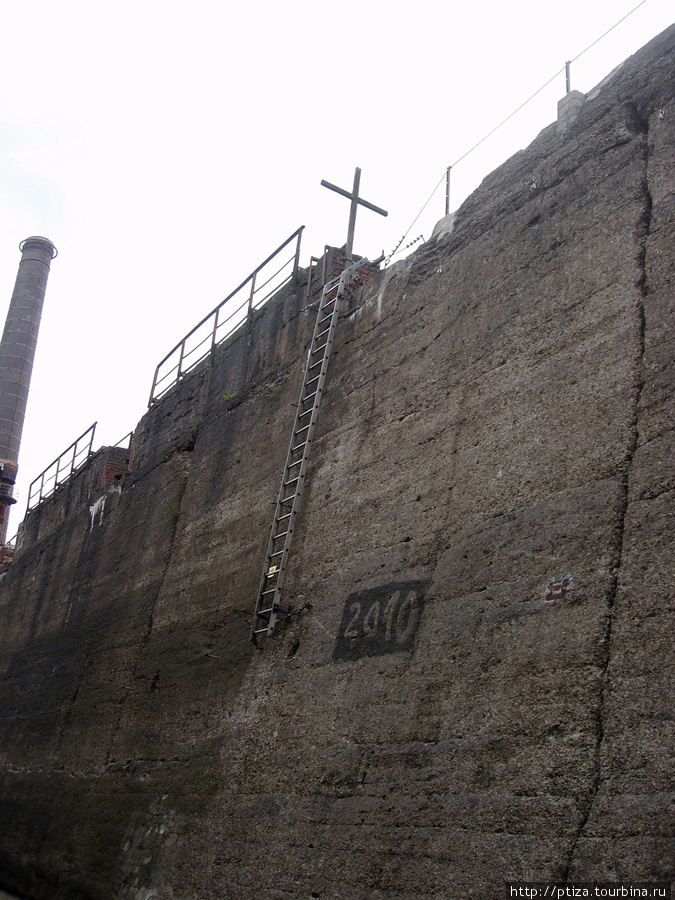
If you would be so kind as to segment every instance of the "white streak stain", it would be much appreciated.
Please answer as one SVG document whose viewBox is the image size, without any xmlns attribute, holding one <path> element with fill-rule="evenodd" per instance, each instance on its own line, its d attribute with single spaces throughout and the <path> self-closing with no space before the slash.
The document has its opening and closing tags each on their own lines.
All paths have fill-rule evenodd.
<svg viewBox="0 0 675 900">
<path fill-rule="evenodd" d="M 107 495 L 108 494 L 104 494 L 91 506 L 89 508 L 90 516 L 91 520 L 90 531 L 91 532 L 95 524 L 98 515 L 99 521 L 99 526 L 102 525 L 103 517 Z"/>
</svg>

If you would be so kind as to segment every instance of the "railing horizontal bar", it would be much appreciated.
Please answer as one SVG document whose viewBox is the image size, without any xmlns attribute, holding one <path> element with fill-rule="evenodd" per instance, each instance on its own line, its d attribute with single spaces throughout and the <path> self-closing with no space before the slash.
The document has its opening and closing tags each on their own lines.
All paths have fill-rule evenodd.
<svg viewBox="0 0 675 900">
<path fill-rule="evenodd" d="M 113 446 L 116 448 L 121 446 L 123 442 L 127 443 L 127 447 L 123 449 L 129 449 L 131 441 L 133 437 L 134 432 L 132 431 L 128 433 L 115 444 Z"/>
<path fill-rule="evenodd" d="M 242 315 L 243 308 L 257 309 L 275 293 L 281 290 L 292 278 L 297 269 L 303 225 L 294 232 L 272 253 L 236 288 L 195 326 L 162 360 L 156 368 L 149 403 L 150 407 L 166 393 L 186 374 L 210 354 L 216 345 L 222 343 L 244 323 L 247 314 Z M 296 244 L 294 254 L 261 284 L 256 286 L 256 276 L 294 240 Z M 221 310 L 240 292 L 250 284 L 250 292 L 246 300 L 220 321 Z M 289 265 L 293 265 L 293 273 L 273 286 L 265 296 L 256 303 L 252 302 L 255 294 L 274 283 Z M 162 373 L 162 369 L 177 353 L 179 358 L 177 363 L 168 372 Z M 210 346 L 208 350 L 198 358 L 194 358 L 202 346 L 208 342 Z M 205 335 L 202 340 L 198 340 L 200 330 L 204 329 Z M 197 341 L 192 347 L 191 340 Z"/>
<path fill-rule="evenodd" d="M 160 391 L 156 391 L 153 397 L 153 401 L 159 400 L 175 386 L 176 382 L 177 381 L 173 381 L 172 383 L 164 388 Z"/>
<path fill-rule="evenodd" d="M 220 332 L 220 326 L 216 336 L 215 344 L 219 344 L 235 333 L 246 321 L 246 317 L 245 315 L 230 325 L 223 335 Z"/>
<path fill-rule="evenodd" d="M 281 267 L 275 272 L 264 282 L 256 287 L 254 294 L 257 293 L 265 287 L 277 276 L 290 264 L 294 262 L 295 255 L 293 255 L 281 265 Z"/>
<path fill-rule="evenodd" d="M 183 363 L 190 356 L 197 351 L 206 343 L 211 343 L 212 339 L 212 332 L 209 332 L 203 339 L 188 350 L 186 349 L 183 356 Z"/>
<path fill-rule="evenodd" d="M 211 350 L 210 348 L 201 355 L 198 359 L 194 360 L 184 367 L 180 376 L 183 377 L 190 372 L 202 361 L 209 356 Z"/>
<path fill-rule="evenodd" d="M 222 301 L 214 308 L 189 332 L 184 337 L 161 361 L 159 367 L 175 352 L 180 349 L 184 342 L 201 326 L 206 322 L 223 306 L 242 289 L 248 284 L 255 275 L 295 238 L 302 232 L 305 226 L 301 226 L 284 242 L 271 254 L 236 288 Z"/>
<path fill-rule="evenodd" d="M 68 480 L 73 473 L 76 461 L 82 457 L 82 461 L 77 463 L 77 469 L 88 459 L 90 455 L 97 423 L 95 422 L 53 461 L 46 468 L 29 486 L 28 510 L 32 509 L 33 501 L 38 496 L 38 503 L 45 499 L 62 483 Z M 63 478 L 59 480 L 60 465 L 65 459 L 70 459 L 70 465 L 63 468 Z M 78 449 L 78 444 L 90 434 L 88 442 L 83 448 Z M 38 490 L 33 490 L 38 481 L 40 486 Z"/>
<path fill-rule="evenodd" d="M 169 376 L 178 371 L 178 363 L 164 375 L 156 379 L 156 387 L 162 382 L 166 380 Z"/>
<path fill-rule="evenodd" d="M 218 326 L 218 330 L 226 326 L 229 321 L 236 315 L 244 310 L 248 305 L 248 297 L 242 304 L 235 309 L 223 320 L 219 322 Z M 245 317 L 244 315 L 241 321 L 244 321 Z"/>
<path fill-rule="evenodd" d="M 251 277 L 262 269 L 266 265 L 282 250 L 294 239 L 298 237 L 304 229 L 305 226 L 300 226 L 296 231 L 272 253 L 267 257 L 265 261 L 258 266 L 251 275 Z"/>
<path fill-rule="evenodd" d="M 260 308 L 273 294 L 277 293 L 285 287 L 292 279 L 292 273 L 284 281 L 272 288 L 272 290 L 267 294 L 253 306 L 254 310 Z"/>
</svg>

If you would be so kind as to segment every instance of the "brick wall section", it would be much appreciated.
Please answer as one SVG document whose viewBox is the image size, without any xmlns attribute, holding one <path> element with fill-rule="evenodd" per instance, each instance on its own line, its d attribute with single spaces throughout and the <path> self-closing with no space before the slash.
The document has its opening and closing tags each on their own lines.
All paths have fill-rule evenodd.
<svg viewBox="0 0 675 900">
<path fill-rule="evenodd" d="M 119 481 L 129 469 L 130 455 L 129 449 L 116 447 L 114 448 L 109 448 L 109 452 L 106 455 L 106 462 L 101 488 Z"/>
</svg>

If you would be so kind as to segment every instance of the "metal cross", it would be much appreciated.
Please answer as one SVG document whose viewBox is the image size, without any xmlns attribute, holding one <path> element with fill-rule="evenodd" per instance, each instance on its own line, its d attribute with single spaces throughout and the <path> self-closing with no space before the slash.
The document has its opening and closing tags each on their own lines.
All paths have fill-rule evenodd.
<svg viewBox="0 0 675 900">
<path fill-rule="evenodd" d="M 357 206 L 360 204 L 373 211 L 383 216 L 387 216 L 388 212 L 363 199 L 358 196 L 361 172 L 361 169 L 357 167 L 355 170 L 353 189 L 351 193 L 324 180 L 321 181 L 321 185 L 330 189 L 346 197 L 351 201 L 346 250 L 346 257 L 348 262 L 352 262 L 352 254 Z"/>
</svg>

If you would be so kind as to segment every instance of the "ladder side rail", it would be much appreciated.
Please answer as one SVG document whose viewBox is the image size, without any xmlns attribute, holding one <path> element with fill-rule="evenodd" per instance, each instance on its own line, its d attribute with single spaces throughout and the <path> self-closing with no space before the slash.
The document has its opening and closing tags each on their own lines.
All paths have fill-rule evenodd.
<svg viewBox="0 0 675 900">
<path fill-rule="evenodd" d="M 269 604 L 263 601 L 263 595 L 272 590 L 269 577 L 272 557 L 281 555 L 277 571 L 280 574 L 290 547 L 287 533 L 283 551 L 274 551 L 276 527 L 281 517 L 285 499 L 288 492 L 285 486 L 292 466 L 298 462 L 292 458 L 298 451 L 296 434 L 303 414 L 302 403 L 316 342 L 316 337 L 319 332 L 320 311 L 326 306 L 326 296 L 335 289 L 335 283 L 324 287 L 312 338 L 310 342 L 301 390 L 288 449 L 280 488 L 276 504 L 272 528 L 270 532 L 264 564 L 258 592 L 253 627 L 258 624 L 259 612 Z M 291 511 L 291 517 L 294 522 L 298 492 L 296 484 L 296 490 L 293 496 Z M 305 439 L 300 467 L 302 471 L 309 444 Z M 274 609 L 280 591 L 276 589 L 269 606 Z M 261 630 L 269 631 L 269 622 L 266 628 Z M 269 617 L 275 616 L 273 611 Z M 333 281 L 339 282 L 339 278 Z"/>
<path fill-rule="evenodd" d="M 268 636 L 273 632 L 278 615 L 278 609 L 288 561 L 297 516 L 308 464 L 311 444 L 316 426 L 332 348 L 333 337 L 337 320 L 343 285 L 341 278 L 336 293 L 333 303 L 328 337 L 324 351 L 317 389 L 315 393 L 301 461 L 291 510 L 287 525 L 287 530 L 272 602 L 272 610 L 265 630 Z M 307 378 L 305 377 L 296 415 L 296 424 L 298 424 Z M 315 338 L 320 328 L 320 314 L 325 304 L 320 307 L 315 330 Z M 285 477 L 289 473 L 288 460 L 279 499 L 282 499 Z M 306 376 L 310 373 L 311 354 L 310 350 L 306 372 Z M 293 438 L 297 429 L 294 427 Z"/>
<path fill-rule="evenodd" d="M 258 634 L 264 633 L 269 636 L 273 633 L 278 616 L 279 605 L 294 528 L 308 464 L 311 444 L 316 426 L 331 354 L 335 329 L 339 315 L 340 303 L 352 274 L 368 261 L 364 258 L 354 263 L 324 287 L 311 342 L 288 450 L 258 592 L 251 630 L 251 639 L 255 643 Z M 308 383 L 317 381 L 316 390 L 305 396 Z M 300 431 L 307 431 L 304 440 L 299 445 L 297 436 Z M 275 545 L 284 536 L 284 544 L 282 550 L 274 550 Z M 329 315 L 322 318 L 321 314 L 329 304 L 333 307 Z M 309 425 L 299 428 L 300 421 L 310 415 Z M 308 377 L 320 362 L 319 376 Z M 290 495 L 287 486 L 292 480 L 295 484 L 294 493 Z M 298 475 L 290 479 L 291 471 L 300 464 Z M 310 397 L 313 401 L 312 406 L 303 410 L 303 405 Z M 270 572 L 274 557 L 279 557 L 278 565 L 274 564 L 274 572 Z M 322 351 L 322 357 L 312 362 L 313 355 Z M 303 452 L 299 459 L 292 459 L 301 447 Z M 283 512 L 287 502 L 291 503 L 290 513 Z M 327 341 L 320 346 L 316 346 L 325 335 Z M 336 295 L 331 299 L 326 299 L 334 290 Z M 330 322 L 327 329 L 322 328 L 329 318 Z M 280 521 L 288 519 L 284 526 L 279 526 Z M 278 531 L 279 527 L 287 528 L 285 532 Z"/>
</svg>

